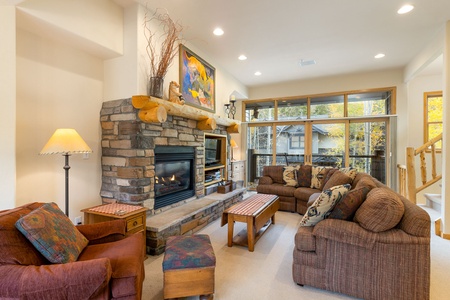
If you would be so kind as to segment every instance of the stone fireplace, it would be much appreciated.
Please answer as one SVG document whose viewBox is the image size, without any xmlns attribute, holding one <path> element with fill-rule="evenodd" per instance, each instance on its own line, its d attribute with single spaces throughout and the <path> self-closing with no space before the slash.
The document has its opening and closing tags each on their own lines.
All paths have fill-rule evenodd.
<svg viewBox="0 0 450 300">
<path fill-rule="evenodd" d="M 197 129 L 197 121 L 187 118 L 169 115 L 165 123 L 145 123 L 139 120 L 137 109 L 132 106 L 131 98 L 105 102 L 102 106 L 100 119 L 102 131 L 102 179 L 101 196 L 104 203 L 118 201 L 125 203 L 145 206 L 149 209 L 148 214 L 155 214 L 204 196 L 204 131 Z M 226 135 L 226 126 L 217 125 L 216 130 L 207 132 Z"/>
</svg>

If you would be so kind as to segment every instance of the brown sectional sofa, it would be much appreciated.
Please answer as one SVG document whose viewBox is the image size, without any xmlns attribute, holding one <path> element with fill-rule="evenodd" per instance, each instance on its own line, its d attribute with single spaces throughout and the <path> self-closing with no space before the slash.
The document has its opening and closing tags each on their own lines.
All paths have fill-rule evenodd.
<svg viewBox="0 0 450 300">
<path fill-rule="evenodd" d="M 145 241 L 141 232 L 130 236 L 125 236 L 126 221 L 121 220 L 77 226 L 78 230 L 88 239 L 89 243 L 83 250 L 76 261 L 64 263 L 50 263 L 24 236 L 15 226 L 16 221 L 22 217 L 41 207 L 44 203 L 35 202 L 12 209 L 0 212 L 0 299 L 141 299 L 143 282 L 145 275 L 144 262 L 144 253 Z"/>
<path fill-rule="evenodd" d="M 293 265 L 292 269 L 294 282 L 300 285 L 307 285 L 368 300 L 383 300 L 387 299 L 406 300 L 426 300 L 430 298 L 430 235 L 431 223 L 429 215 L 422 209 L 369 175 L 364 173 L 358 173 L 352 181 L 350 192 L 360 197 L 352 197 L 353 210 L 348 210 L 345 217 L 346 202 L 344 196 L 325 218 L 312 226 L 300 226 L 295 236 L 295 244 L 293 252 Z M 309 196 L 322 190 L 305 187 L 286 187 L 282 174 L 283 166 L 264 167 L 264 175 L 261 179 L 257 191 L 278 194 L 282 200 L 284 210 L 307 213 L 300 224 L 312 213 L 306 209 L 313 204 L 315 197 L 308 202 Z M 323 182 L 321 188 L 327 188 L 327 182 Z M 327 180 L 333 181 L 328 175 L 323 177 Z"/>
<path fill-rule="evenodd" d="M 286 183 L 283 178 L 284 166 L 264 166 L 263 171 L 263 176 L 259 178 L 259 182 L 257 188 L 258 193 L 278 195 L 280 200 L 280 210 L 285 211 L 297 212 L 303 215 L 306 211 L 308 206 L 308 201 L 311 195 L 322 192 L 322 189 L 326 182 L 325 180 L 328 174 L 331 169 L 325 169 L 325 172 L 322 174 L 323 180 L 320 188 L 311 188 L 311 166 L 304 165 L 297 173 L 299 185 L 298 187 L 286 186 Z"/>
</svg>

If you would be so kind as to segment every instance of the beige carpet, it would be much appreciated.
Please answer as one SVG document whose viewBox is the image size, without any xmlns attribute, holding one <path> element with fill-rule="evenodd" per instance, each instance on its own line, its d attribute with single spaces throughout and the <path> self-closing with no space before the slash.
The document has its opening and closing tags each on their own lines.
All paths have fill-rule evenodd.
<svg viewBox="0 0 450 300">
<path fill-rule="evenodd" d="M 356 299 L 347 296 L 305 286 L 301 287 L 295 284 L 292 279 L 292 252 L 294 244 L 294 236 L 301 216 L 295 213 L 277 212 L 276 217 L 276 224 L 271 226 L 256 244 L 254 253 L 249 252 L 246 248 L 239 246 L 227 247 L 227 226 L 221 227 L 219 220 L 212 223 L 199 232 L 210 236 L 217 260 L 216 271 L 216 290 L 214 300 L 239 300 L 243 299 L 250 300 L 281 299 L 285 300 L 294 299 L 322 300 L 331 299 Z M 432 239 L 431 300 L 450 299 L 450 288 L 448 270 L 450 270 L 450 241 L 439 238 L 433 235 Z M 145 261 L 146 277 L 144 284 L 143 299 L 147 300 L 151 299 L 158 300 L 163 299 L 162 263 L 163 255 L 158 256 L 151 256 Z M 236 222 L 235 233 L 245 228 L 244 224 Z M 433 220 L 437 218 L 437 212 L 428 210 Z M 189 300 L 199 299 L 197 297 L 190 297 Z"/>
</svg>

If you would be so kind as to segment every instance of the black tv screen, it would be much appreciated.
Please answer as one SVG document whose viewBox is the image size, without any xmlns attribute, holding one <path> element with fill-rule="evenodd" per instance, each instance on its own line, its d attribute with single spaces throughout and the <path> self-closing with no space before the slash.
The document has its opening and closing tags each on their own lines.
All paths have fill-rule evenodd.
<svg viewBox="0 0 450 300">
<path fill-rule="evenodd" d="M 205 155 L 206 165 L 215 164 L 220 162 L 220 155 L 221 141 L 217 139 L 213 139 L 207 138 L 205 140 Z"/>
</svg>

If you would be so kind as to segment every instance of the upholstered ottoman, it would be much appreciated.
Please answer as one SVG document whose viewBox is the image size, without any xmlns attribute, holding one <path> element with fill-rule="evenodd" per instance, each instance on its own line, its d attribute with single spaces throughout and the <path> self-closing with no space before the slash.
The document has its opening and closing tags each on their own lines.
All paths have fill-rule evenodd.
<svg viewBox="0 0 450 300">
<path fill-rule="evenodd" d="M 214 292 L 214 278 L 216 261 L 214 252 L 208 235 L 190 235 L 186 236 L 173 236 L 168 238 L 166 242 L 166 247 L 163 262 L 164 286 L 164 298 L 166 299 L 199 295 L 203 297 L 207 295 L 212 299 Z"/>
</svg>

